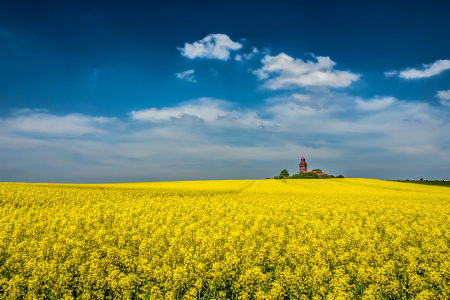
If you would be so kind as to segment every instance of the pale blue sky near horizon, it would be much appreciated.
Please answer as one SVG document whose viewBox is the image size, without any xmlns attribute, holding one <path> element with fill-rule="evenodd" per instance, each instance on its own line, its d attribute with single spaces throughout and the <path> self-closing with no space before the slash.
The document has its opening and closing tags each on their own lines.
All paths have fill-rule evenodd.
<svg viewBox="0 0 450 300">
<path fill-rule="evenodd" d="M 300 158 L 305 155 L 310 168 L 319 168 L 330 174 L 383 179 L 450 179 L 450 74 L 449 3 L 445 1 L 377 1 L 372 3 L 357 1 L 214 1 L 166 1 L 162 2 L 148 1 L 7 1 L 0 2 L 0 181 L 41 182 L 72 182 L 76 183 L 183 180 L 262 178 L 277 176 L 282 169 L 298 174 Z"/>
</svg>

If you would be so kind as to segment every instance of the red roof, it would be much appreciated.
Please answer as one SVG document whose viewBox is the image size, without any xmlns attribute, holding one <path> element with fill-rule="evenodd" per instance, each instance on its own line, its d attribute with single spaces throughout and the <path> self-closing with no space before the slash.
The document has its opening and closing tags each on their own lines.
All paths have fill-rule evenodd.
<svg viewBox="0 0 450 300">
<path fill-rule="evenodd" d="M 302 155 L 302 158 L 300 159 L 305 159 Z"/>
<path fill-rule="evenodd" d="M 306 173 L 312 173 L 324 175 L 326 175 L 328 174 L 324 172 L 310 171 L 306 171 Z"/>
</svg>

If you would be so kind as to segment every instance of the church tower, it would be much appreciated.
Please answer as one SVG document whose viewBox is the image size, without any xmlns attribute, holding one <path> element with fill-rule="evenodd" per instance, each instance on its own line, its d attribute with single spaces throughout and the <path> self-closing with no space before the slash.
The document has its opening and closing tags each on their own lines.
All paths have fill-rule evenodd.
<svg viewBox="0 0 450 300">
<path fill-rule="evenodd" d="M 301 158 L 300 169 L 300 173 L 304 173 L 307 172 L 307 164 L 304 157 Z"/>
</svg>

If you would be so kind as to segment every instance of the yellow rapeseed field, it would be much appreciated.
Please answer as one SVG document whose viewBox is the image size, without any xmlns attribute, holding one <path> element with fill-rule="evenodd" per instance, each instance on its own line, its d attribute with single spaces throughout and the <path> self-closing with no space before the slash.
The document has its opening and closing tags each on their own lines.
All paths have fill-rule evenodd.
<svg viewBox="0 0 450 300">
<path fill-rule="evenodd" d="M 0 299 L 328 299 L 450 299 L 450 188 L 363 179 L 328 179 L 324 180 L 250 180 L 80 185 L 0 183 Z"/>
</svg>

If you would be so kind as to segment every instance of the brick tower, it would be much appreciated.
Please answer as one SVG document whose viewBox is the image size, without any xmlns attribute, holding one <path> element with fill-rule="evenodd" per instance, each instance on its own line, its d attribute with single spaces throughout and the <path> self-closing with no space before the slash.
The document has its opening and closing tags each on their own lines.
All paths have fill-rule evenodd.
<svg viewBox="0 0 450 300">
<path fill-rule="evenodd" d="M 305 158 L 303 157 L 301 158 L 300 169 L 300 173 L 304 173 L 307 172 L 307 163 L 305 162 Z"/>
</svg>

